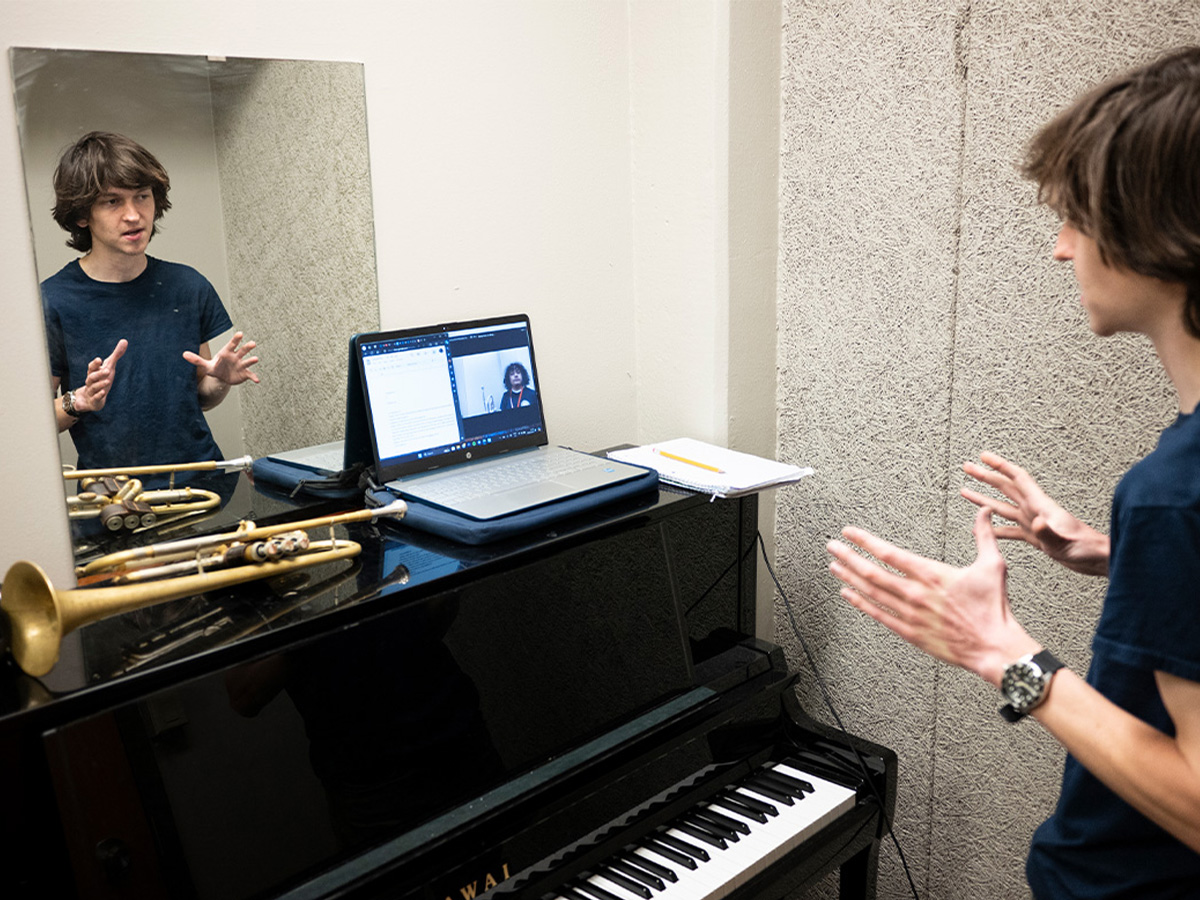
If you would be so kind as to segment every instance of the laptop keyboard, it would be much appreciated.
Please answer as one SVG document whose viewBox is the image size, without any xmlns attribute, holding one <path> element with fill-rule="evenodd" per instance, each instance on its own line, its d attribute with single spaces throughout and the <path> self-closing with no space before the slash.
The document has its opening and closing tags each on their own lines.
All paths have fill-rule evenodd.
<svg viewBox="0 0 1200 900">
<path fill-rule="evenodd" d="M 452 505 L 534 483 L 552 480 L 557 477 L 590 468 L 598 462 L 596 457 L 574 452 L 546 453 L 528 453 L 524 457 L 508 461 L 503 465 L 464 469 L 453 477 L 421 486 L 420 492 L 421 498 L 441 505 Z"/>
</svg>

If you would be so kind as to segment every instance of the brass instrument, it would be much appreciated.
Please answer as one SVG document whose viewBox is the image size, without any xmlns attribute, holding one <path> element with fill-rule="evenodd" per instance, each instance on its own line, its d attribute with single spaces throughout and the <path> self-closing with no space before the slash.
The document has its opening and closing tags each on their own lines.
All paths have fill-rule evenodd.
<svg viewBox="0 0 1200 900">
<path fill-rule="evenodd" d="M 211 471 L 219 469 L 247 468 L 253 460 L 248 456 L 231 460 L 175 464 L 161 464 L 118 468 L 81 470 L 64 468 L 64 479 L 80 481 L 80 493 L 67 497 L 68 517 L 74 519 L 99 518 L 107 530 L 114 531 L 147 528 L 220 506 L 220 496 L 213 491 L 188 486 L 176 489 L 173 475 L 183 471 Z M 166 489 L 143 490 L 143 482 L 131 476 L 170 473 L 169 485 Z"/>
<path fill-rule="evenodd" d="M 78 575 L 107 572 L 115 583 L 110 586 L 55 590 L 42 568 L 29 561 L 18 561 L 9 568 L 0 591 L 0 608 L 8 618 L 12 654 L 22 670 L 35 677 L 47 674 L 57 662 L 62 638 L 78 627 L 114 615 L 254 580 L 285 574 L 302 568 L 357 556 L 362 548 L 356 541 L 334 539 L 332 526 L 384 517 L 402 518 L 408 507 L 399 499 L 389 506 L 268 526 L 243 521 L 235 532 L 160 544 L 111 554 L 76 570 Z M 330 540 L 309 541 L 305 529 L 330 527 Z M 266 539 L 286 535 L 282 543 L 295 542 L 290 555 L 287 548 L 272 552 Z M 146 571 L 149 559 L 173 564 L 160 572 Z M 176 574 L 182 561 L 192 574 Z"/>
</svg>

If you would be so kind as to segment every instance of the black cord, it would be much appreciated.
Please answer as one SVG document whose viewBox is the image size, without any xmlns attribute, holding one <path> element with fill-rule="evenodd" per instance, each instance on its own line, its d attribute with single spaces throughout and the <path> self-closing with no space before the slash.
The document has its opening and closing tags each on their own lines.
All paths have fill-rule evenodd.
<svg viewBox="0 0 1200 900">
<path fill-rule="evenodd" d="M 299 479 L 289 494 L 290 499 L 295 498 L 297 494 L 302 493 L 318 496 L 326 493 L 335 494 L 344 493 L 359 486 L 361 476 L 365 468 L 365 464 L 357 463 L 350 468 L 325 476 L 317 476 Z"/>
<path fill-rule="evenodd" d="M 757 540 L 764 563 L 775 587 L 783 601 L 793 633 L 797 639 L 808 661 L 812 673 L 819 687 L 825 703 L 834 720 L 838 731 L 849 739 L 851 736 L 843 724 L 830 696 L 828 689 L 796 620 L 791 602 L 782 587 L 769 561 L 761 532 L 757 532 Z M 879 805 L 889 837 L 896 849 L 913 897 L 919 900 L 919 895 L 903 850 L 894 831 L 891 818 L 857 747 L 850 740 L 848 744 L 853 751 L 868 785 Z"/>
</svg>

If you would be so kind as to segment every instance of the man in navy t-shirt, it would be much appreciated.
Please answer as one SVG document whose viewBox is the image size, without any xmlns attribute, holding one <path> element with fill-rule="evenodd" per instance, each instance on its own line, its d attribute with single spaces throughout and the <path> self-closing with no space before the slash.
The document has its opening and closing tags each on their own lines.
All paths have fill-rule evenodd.
<svg viewBox="0 0 1200 900">
<path fill-rule="evenodd" d="M 41 283 L 58 430 L 69 430 L 78 451 L 80 468 L 99 468 L 221 459 L 221 455 L 202 413 L 221 403 L 231 386 L 260 378 L 250 369 L 259 359 L 248 354 L 256 346 L 239 332 L 213 356 L 207 343 L 233 325 L 212 285 L 193 268 L 148 257 L 146 250 L 160 218 L 170 208 L 168 175 L 156 158 L 133 140 L 111 133 L 91 132 L 65 151 L 55 172 L 55 221 L 72 235 L 67 245 L 85 254 Z"/>
<path fill-rule="evenodd" d="M 977 674 L 999 688 L 1008 702 L 1001 713 L 1012 722 L 1031 714 L 1069 751 L 1057 810 L 1035 833 L 1025 872 L 1038 900 L 1069 898 L 1200 898 L 1200 412 L 1200 60 L 1200 47 L 1180 50 L 1085 94 L 1040 131 L 1029 146 L 1024 169 L 1063 221 L 1053 256 L 1072 263 L 1091 330 L 1101 337 L 1128 331 L 1148 336 L 1177 392 L 1180 415 L 1161 435 L 1155 450 L 1125 473 L 1113 497 L 1109 535 L 1093 530 L 1049 498 L 1026 471 L 994 453 L 963 466 L 968 475 L 994 488 L 1005 500 L 964 488 L 961 494 L 980 508 L 973 528 L 979 556 L 964 570 L 912 554 L 855 527 L 843 529 L 843 537 L 895 571 L 873 564 L 842 541 L 828 544 L 843 598 L 927 653 Z M 1066 669 L 1011 615 L 997 538 L 1024 540 L 1075 572 L 1109 579 L 1087 679 Z M 994 514 L 1012 523 L 992 526 Z"/>
</svg>

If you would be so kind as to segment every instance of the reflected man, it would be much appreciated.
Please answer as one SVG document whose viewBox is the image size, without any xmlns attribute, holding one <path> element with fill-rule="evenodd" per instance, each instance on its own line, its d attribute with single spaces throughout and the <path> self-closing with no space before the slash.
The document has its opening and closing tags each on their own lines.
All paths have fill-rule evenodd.
<svg viewBox="0 0 1200 900">
<path fill-rule="evenodd" d="M 113 133 L 90 132 L 65 151 L 54 173 L 55 221 L 72 236 L 66 244 L 84 254 L 41 283 L 58 431 L 70 429 L 82 469 L 221 459 L 221 454 L 202 412 L 219 404 L 233 385 L 260 379 L 251 369 L 259 357 L 247 355 L 256 346 L 239 332 L 213 357 L 207 342 L 233 325 L 210 281 L 191 267 L 147 256 L 147 247 L 170 203 L 168 173 L 151 153 L 130 139 Z"/>
</svg>

